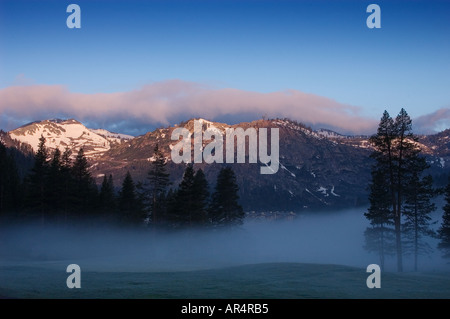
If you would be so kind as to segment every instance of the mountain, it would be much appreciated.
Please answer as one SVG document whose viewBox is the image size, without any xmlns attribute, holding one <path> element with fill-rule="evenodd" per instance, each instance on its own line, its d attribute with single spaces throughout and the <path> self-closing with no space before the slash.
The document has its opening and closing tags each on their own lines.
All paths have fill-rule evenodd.
<svg viewBox="0 0 450 319">
<path fill-rule="evenodd" d="M 246 211 L 298 211 L 306 209 L 333 209 L 343 207 L 353 207 L 367 203 L 368 186 L 372 161 L 369 156 L 372 150 L 368 136 L 348 136 L 324 129 L 315 131 L 301 123 L 287 119 L 260 120 L 232 125 L 198 119 L 203 132 L 209 128 L 215 128 L 216 133 L 223 136 L 226 150 L 225 129 L 254 128 L 258 133 L 261 128 L 279 128 L 279 169 L 277 174 L 260 175 L 261 163 L 249 163 L 248 154 L 244 163 L 225 164 L 207 163 L 194 164 L 195 170 L 202 167 L 213 191 L 217 175 L 222 165 L 232 165 L 240 188 L 240 201 Z M 128 170 L 136 181 L 145 181 L 153 156 L 154 147 L 158 144 L 167 160 L 173 188 L 177 186 L 181 180 L 186 164 L 175 164 L 171 159 L 171 150 L 178 141 L 171 141 L 172 132 L 178 128 L 183 128 L 190 132 L 188 140 L 194 141 L 194 118 L 171 127 L 160 128 L 134 138 L 100 129 L 96 130 L 89 129 L 79 122 L 72 120 L 50 120 L 31 123 L 8 133 L 10 139 L 20 141 L 22 145 L 28 143 L 35 149 L 41 133 L 46 138 L 50 147 L 71 147 L 75 149 L 83 146 L 91 163 L 91 172 L 100 184 L 104 174 L 113 174 L 116 188 L 120 186 Z M 436 175 L 450 172 L 450 129 L 435 135 L 421 136 L 418 143 L 431 166 L 430 171 Z M 202 150 L 211 141 L 203 141 L 201 146 Z"/>
<path fill-rule="evenodd" d="M 279 170 L 275 175 L 260 175 L 260 164 L 248 164 L 248 157 L 245 164 L 232 164 L 240 187 L 241 202 L 246 210 L 265 210 L 269 211 L 280 210 L 284 211 L 289 210 L 297 211 L 303 209 L 353 206 L 363 204 L 367 197 L 367 182 L 370 176 L 370 149 L 362 147 L 357 147 L 326 138 L 300 123 L 288 120 L 261 120 L 234 125 L 212 122 L 200 119 L 203 130 L 213 126 L 222 133 L 228 128 L 275 128 L 279 128 L 279 143 L 280 147 Z M 168 167 L 173 178 L 173 185 L 179 185 L 184 169 L 184 164 L 175 164 L 170 160 L 171 149 L 176 142 L 169 140 L 173 130 L 180 127 L 188 129 L 193 140 L 194 120 L 192 119 L 176 126 L 158 129 L 111 148 L 97 161 L 94 169 L 99 179 L 106 173 L 122 179 L 128 169 L 136 180 L 144 180 L 152 158 L 154 146 L 158 144 L 168 161 Z M 211 186 L 213 186 L 221 164 L 202 164 L 194 164 L 195 169 L 202 168 Z M 203 147 L 209 143 L 203 142 Z"/>
<path fill-rule="evenodd" d="M 53 149 L 59 148 L 62 150 L 69 147 L 74 155 L 82 146 L 87 157 L 100 156 L 111 148 L 115 144 L 119 144 L 126 140 L 133 138 L 132 136 L 113 133 L 101 129 L 97 130 L 89 129 L 81 123 L 73 119 L 63 120 L 57 119 L 34 122 L 30 123 L 9 132 L 10 138 L 30 145 L 35 152 L 38 148 L 40 136 L 46 137 L 46 147 Z"/>
</svg>

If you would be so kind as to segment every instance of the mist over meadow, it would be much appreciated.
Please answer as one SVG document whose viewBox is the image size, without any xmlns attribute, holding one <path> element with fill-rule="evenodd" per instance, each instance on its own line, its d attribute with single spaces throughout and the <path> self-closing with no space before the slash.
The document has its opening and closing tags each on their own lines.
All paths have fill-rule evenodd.
<svg viewBox="0 0 450 319">
<path fill-rule="evenodd" d="M 164 231 L 147 228 L 121 228 L 110 226 L 95 226 L 88 224 L 43 226 L 39 224 L 26 224 L 2 226 L 0 234 L 0 265 L 6 266 L 23 265 L 45 265 L 65 268 L 68 264 L 77 263 L 83 270 L 96 271 L 179 271 L 207 269 L 249 264 L 268 263 L 312 263 L 345 265 L 363 268 L 370 264 L 379 262 L 378 256 L 364 250 L 364 231 L 369 225 L 363 214 L 365 208 L 328 212 L 319 212 L 302 214 L 291 220 L 246 219 L 243 225 L 235 228 Z M 430 239 L 430 244 L 435 250 L 430 256 L 419 256 L 419 271 L 448 270 L 448 266 L 437 249 L 435 240 Z M 386 271 L 395 271 L 395 260 L 394 256 L 386 260 Z M 405 271 L 412 271 L 412 264 L 406 255 L 405 260 Z M 436 212 L 435 220 L 440 217 Z"/>
</svg>

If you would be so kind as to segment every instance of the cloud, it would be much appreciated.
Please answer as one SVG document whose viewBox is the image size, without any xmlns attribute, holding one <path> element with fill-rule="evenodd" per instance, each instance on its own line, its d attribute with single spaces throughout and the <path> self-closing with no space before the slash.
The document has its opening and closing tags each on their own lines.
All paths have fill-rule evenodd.
<svg viewBox="0 0 450 319">
<path fill-rule="evenodd" d="M 441 131 L 450 128 L 450 107 L 446 107 L 448 108 L 443 108 L 439 109 L 432 113 L 421 116 L 413 120 L 414 130 L 420 133 L 425 134 L 434 133 L 437 131 Z"/>
<path fill-rule="evenodd" d="M 202 117 L 214 120 L 226 117 L 228 119 L 252 115 L 255 120 L 265 115 L 269 117 L 287 117 L 317 127 L 331 128 L 343 133 L 372 133 L 376 129 L 377 121 L 360 115 L 361 109 L 351 105 L 343 104 L 329 98 L 294 90 L 265 93 L 254 92 L 228 88 L 214 88 L 198 83 L 175 80 L 147 84 L 136 90 L 124 92 L 87 94 L 71 92 L 65 87 L 60 85 L 25 85 L 8 87 L 0 90 L 0 127 L 9 130 L 16 127 L 8 127 L 15 123 L 61 117 L 69 117 L 77 119 L 87 124 L 121 132 L 141 134 L 157 126 L 174 124 L 192 117 Z"/>
</svg>

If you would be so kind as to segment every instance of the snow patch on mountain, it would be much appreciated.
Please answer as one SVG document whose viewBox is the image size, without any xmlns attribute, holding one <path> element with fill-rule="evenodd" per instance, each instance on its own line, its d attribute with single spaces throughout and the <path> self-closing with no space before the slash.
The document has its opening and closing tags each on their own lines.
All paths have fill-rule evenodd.
<svg viewBox="0 0 450 319">
<path fill-rule="evenodd" d="M 104 129 L 88 129 L 92 132 L 99 135 L 104 137 L 113 142 L 117 142 L 120 143 L 124 141 L 125 140 L 129 140 L 134 138 L 135 137 L 130 135 L 124 134 L 116 133 L 108 131 Z"/>
<path fill-rule="evenodd" d="M 330 192 L 333 196 L 340 197 L 340 195 L 335 193 L 334 190 L 335 188 L 333 184 L 331 191 Z"/>
<path fill-rule="evenodd" d="M 321 129 L 316 130 L 315 132 L 319 135 L 326 138 L 348 138 L 348 137 L 335 132 L 331 130 L 321 128 Z"/>
<path fill-rule="evenodd" d="M 280 161 L 279 163 L 281 168 L 285 170 L 290 173 L 290 174 L 292 177 L 296 177 L 296 175 L 288 169 L 282 164 L 281 163 Z"/>
<path fill-rule="evenodd" d="M 8 132 L 11 138 L 30 145 L 34 151 L 38 151 L 41 135 L 46 139 L 45 144 L 47 148 L 52 149 L 58 148 L 63 151 L 67 148 L 71 149 L 72 153 L 76 153 L 82 147 L 86 156 L 100 155 L 109 150 L 112 142 L 120 143 L 124 140 L 130 140 L 132 136 L 114 133 L 102 129 L 98 130 L 89 129 L 79 122 L 73 119 L 66 120 L 56 119 L 30 123 L 19 128 Z"/>
<path fill-rule="evenodd" d="M 324 196 L 328 196 L 327 190 L 328 189 L 322 186 L 320 186 L 317 190 L 317 191 L 322 193 Z"/>
</svg>

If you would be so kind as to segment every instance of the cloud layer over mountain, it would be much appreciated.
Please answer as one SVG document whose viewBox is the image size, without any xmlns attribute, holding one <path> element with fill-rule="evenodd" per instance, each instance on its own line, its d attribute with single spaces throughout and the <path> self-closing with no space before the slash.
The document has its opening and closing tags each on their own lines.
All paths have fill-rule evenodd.
<svg viewBox="0 0 450 319">
<path fill-rule="evenodd" d="M 253 92 L 229 88 L 215 88 L 197 83 L 178 80 L 171 80 L 146 85 L 136 90 L 124 92 L 88 94 L 71 92 L 65 87 L 60 85 L 35 85 L 11 86 L 0 90 L 0 127 L 7 130 L 13 129 L 29 121 L 60 117 L 75 118 L 93 127 L 101 127 L 114 131 L 135 134 L 140 134 L 157 126 L 172 124 L 194 117 L 202 117 L 219 121 L 223 118 L 234 119 L 239 122 L 240 118 L 257 119 L 266 116 L 271 118 L 278 117 L 287 117 L 315 127 L 323 127 L 333 129 L 343 133 L 370 134 L 375 131 L 378 120 L 366 117 L 361 115 L 361 108 L 341 103 L 329 98 L 295 90 L 290 90 L 266 93 Z M 450 114 L 449 109 L 442 109 L 432 114 L 420 117 L 419 126 L 431 132 L 437 122 L 440 126 L 449 124 Z"/>
</svg>

